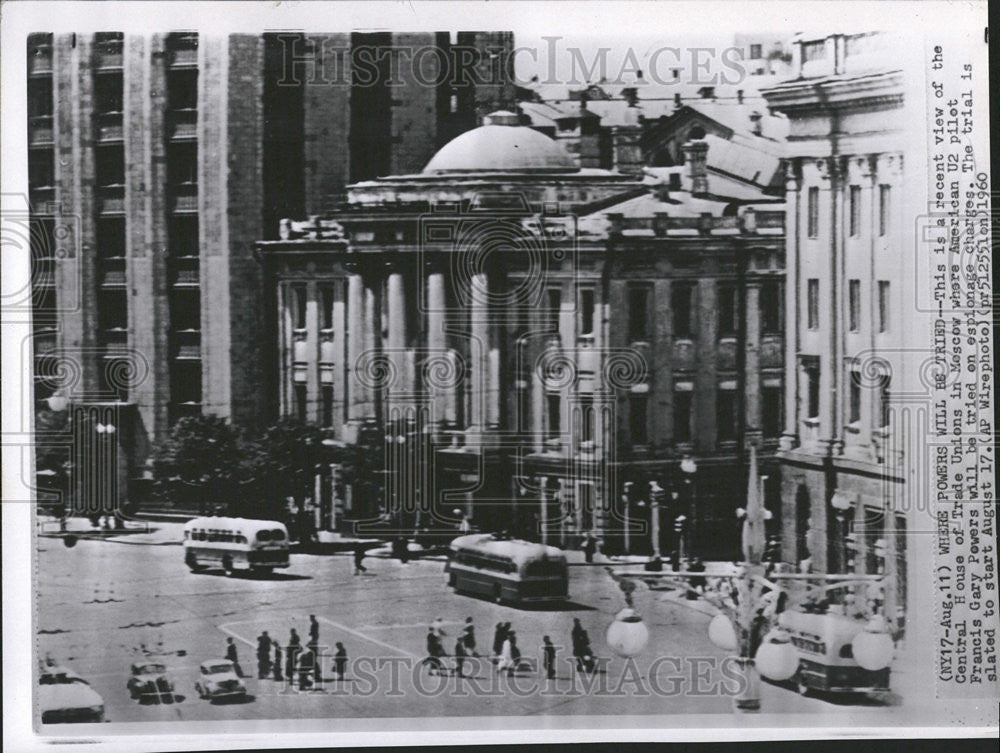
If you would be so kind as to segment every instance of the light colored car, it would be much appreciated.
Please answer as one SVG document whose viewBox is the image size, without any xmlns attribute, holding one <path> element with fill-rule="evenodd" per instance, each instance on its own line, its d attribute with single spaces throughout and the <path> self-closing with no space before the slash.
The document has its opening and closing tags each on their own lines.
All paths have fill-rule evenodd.
<svg viewBox="0 0 1000 753">
<path fill-rule="evenodd" d="M 67 667 L 48 665 L 43 666 L 39 678 L 38 698 L 42 724 L 104 722 L 104 699 L 79 675 Z"/>
<path fill-rule="evenodd" d="M 141 701 L 155 700 L 166 703 L 173 703 L 174 684 L 167 675 L 167 671 L 164 664 L 157 662 L 142 662 L 131 665 L 131 676 L 127 682 L 127 688 L 131 698 Z"/>
<path fill-rule="evenodd" d="M 247 694 L 246 687 L 238 675 L 232 662 L 227 660 L 212 660 L 201 663 L 200 668 L 200 677 L 194 686 L 199 696 L 208 700 L 245 698 Z"/>
</svg>

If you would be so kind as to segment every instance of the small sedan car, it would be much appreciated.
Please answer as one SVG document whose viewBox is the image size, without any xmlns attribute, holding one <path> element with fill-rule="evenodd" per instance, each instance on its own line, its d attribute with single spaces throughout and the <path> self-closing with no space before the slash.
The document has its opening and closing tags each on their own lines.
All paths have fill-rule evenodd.
<svg viewBox="0 0 1000 753">
<path fill-rule="evenodd" d="M 43 667 L 39 677 L 38 699 L 42 724 L 69 723 L 84 723 L 103 722 L 105 710 L 103 698 L 79 675 L 67 667 L 50 665 Z"/>
<path fill-rule="evenodd" d="M 131 664 L 131 676 L 127 682 L 127 688 L 131 698 L 140 702 L 155 701 L 166 703 L 173 703 L 174 684 L 167 675 L 165 665 L 156 661 Z"/>
<path fill-rule="evenodd" d="M 243 682 L 237 674 L 233 662 L 226 660 L 213 660 L 204 662 L 200 666 L 200 677 L 194 686 L 200 697 L 212 701 L 222 699 L 242 699 L 246 697 L 247 691 Z"/>
</svg>

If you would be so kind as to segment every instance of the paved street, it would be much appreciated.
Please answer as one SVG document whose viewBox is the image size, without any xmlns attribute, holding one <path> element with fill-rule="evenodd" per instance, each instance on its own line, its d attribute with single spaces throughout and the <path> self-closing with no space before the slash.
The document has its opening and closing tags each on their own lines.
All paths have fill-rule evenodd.
<svg viewBox="0 0 1000 753">
<path fill-rule="evenodd" d="M 129 545 L 108 541 L 82 540 L 69 549 L 58 538 L 41 538 L 38 549 L 38 635 L 40 655 L 68 665 L 89 680 L 105 700 L 107 719 L 114 721 L 298 718 L 587 714 L 594 715 L 731 712 L 731 699 L 724 691 L 719 663 L 725 656 L 707 640 L 707 616 L 641 587 L 635 601 L 651 632 L 649 646 L 633 665 L 612 655 L 603 638 L 606 627 L 624 603 L 616 585 L 601 568 L 571 567 L 570 603 L 557 609 L 518 609 L 452 593 L 446 585 L 442 561 L 399 561 L 372 557 L 365 561 L 369 572 L 354 576 L 350 556 L 292 555 L 292 567 L 265 580 L 250 576 L 227 578 L 219 571 L 192 575 L 182 561 L 180 545 Z M 468 678 L 430 676 L 412 668 L 424 657 L 427 626 L 438 616 L 446 622 L 445 650 L 452 653 L 459 623 L 473 616 L 479 653 L 489 653 L 496 622 L 511 621 L 523 654 L 537 664 L 542 636 L 547 633 L 560 648 L 557 679 L 548 684 L 537 671 L 523 671 L 513 678 L 499 677 L 489 663 L 467 668 Z M 263 629 L 285 644 L 293 626 L 306 643 L 309 613 L 319 618 L 321 645 L 343 642 L 352 663 L 344 684 L 327 683 L 320 692 L 299 692 L 273 680 L 256 680 L 255 639 Z M 200 662 L 224 657 L 227 635 L 235 638 L 252 699 L 242 704 L 212 704 L 197 697 L 194 687 Z M 126 687 L 129 665 L 147 655 L 166 662 L 175 680 L 178 699 L 174 704 L 142 705 L 129 699 Z M 589 689 L 569 666 L 571 618 L 580 617 L 598 655 L 609 659 L 606 672 L 595 676 Z M 766 684 L 762 686 L 763 707 L 784 712 L 836 710 L 830 703 Z M 330 676 L 331 659 L 324 659 L 324 675 Z"/>
</svg>

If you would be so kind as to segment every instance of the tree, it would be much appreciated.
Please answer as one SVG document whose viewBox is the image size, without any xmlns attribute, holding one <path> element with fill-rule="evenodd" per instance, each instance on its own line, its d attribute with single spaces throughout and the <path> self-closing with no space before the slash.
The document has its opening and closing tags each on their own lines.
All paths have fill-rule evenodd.
<svg viewBox="0 0 1000 753">
<path fill-rule="evenodd" d="M 313 496 L 315 476 L 322 471 L 325 462 L 329 462 L 327 449 L 322 443 L 325 436 L 319 427 L 292 417 L 283 417 L 245 445 L 241 465 L 252 486 L 243 497 L 241 508 L 245 514 L 252 511 L 251 517 L 267 516 L 271 519 L 285 519 L 285 500 L 292 499 L 296 511 L 300 541 L 305 533 L 303 526 L 305 520 L 305 501 Z"/>
<path fill-rule="evenodd" d="M 216 416 L 207 415 L 182 418 L 175 424 L 167 438 L 155 451 L 153 463 L 157 489 L 160 494 L 183 506 L 195 506 L 202 515 L 214 511 L 223 504 L 227 510 L 231 509 L 241 495 L 242 444 L 240 435 L 226 420 Z"/>
</svg>

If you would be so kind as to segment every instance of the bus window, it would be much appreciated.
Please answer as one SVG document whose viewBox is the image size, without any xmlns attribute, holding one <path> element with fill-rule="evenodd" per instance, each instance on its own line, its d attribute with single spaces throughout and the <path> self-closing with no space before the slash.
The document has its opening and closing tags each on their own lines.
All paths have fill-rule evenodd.
<svg viewBox="0 0 1000 753">
<path fill-rule="evenodd" d="M 257 532 L 256 538 L 258 542 L 263 543 L 267 542 L 271 540 L 271 532 L 267 530 L 261 530 Z"/>
<path fill-rule="evenodd" d="M 272 539 L 277 542 L 283 541 L 285 538 L 284 530 L 283 532 L 281 529 L 275 529 L 271 531 Z"/>
</svg>

